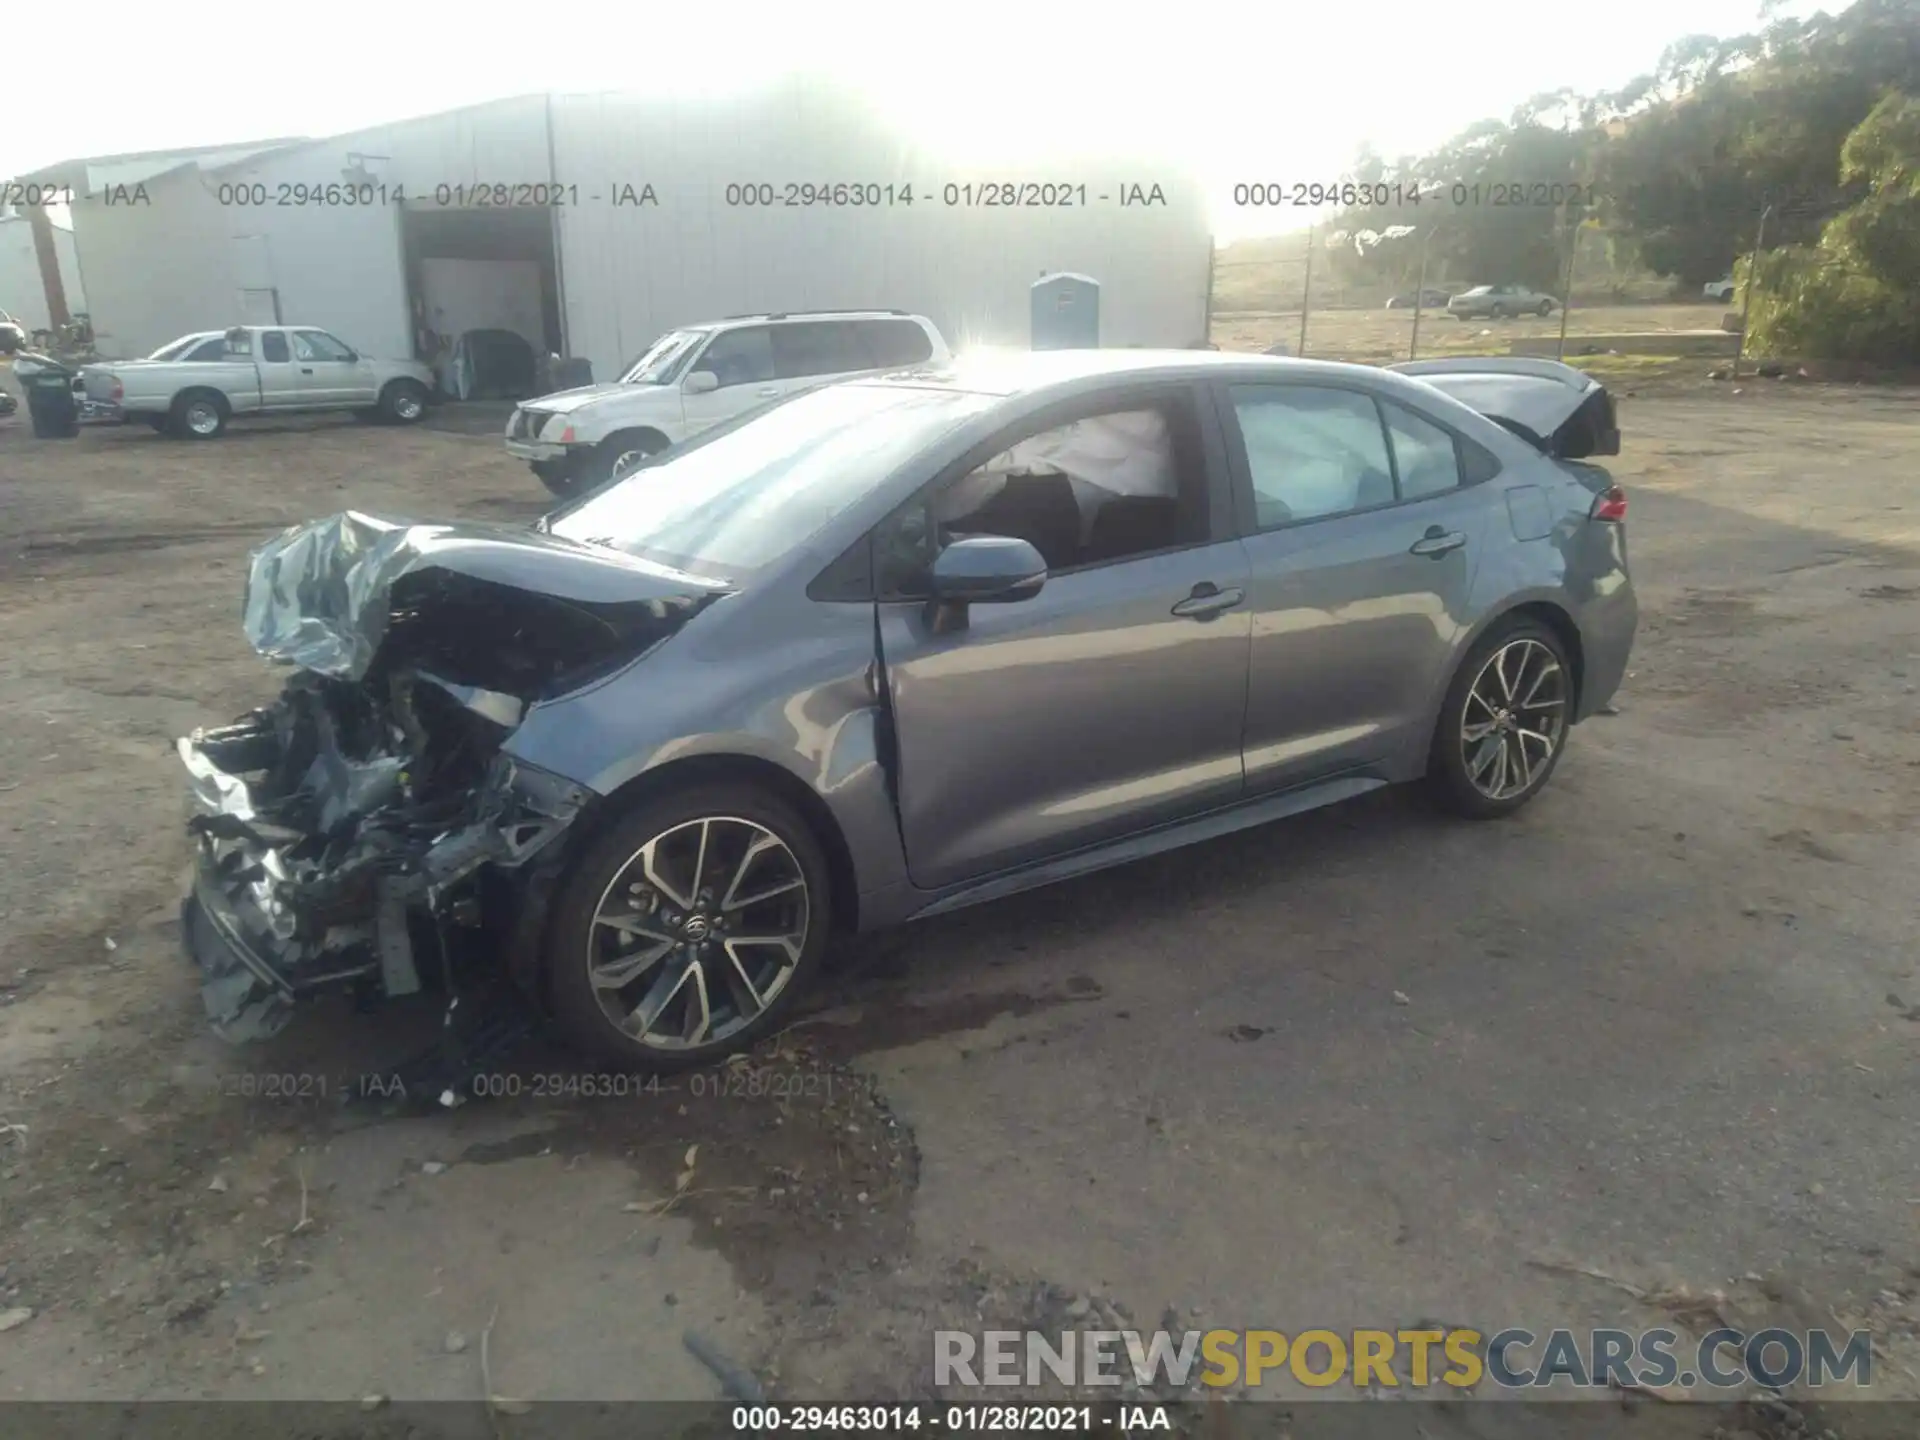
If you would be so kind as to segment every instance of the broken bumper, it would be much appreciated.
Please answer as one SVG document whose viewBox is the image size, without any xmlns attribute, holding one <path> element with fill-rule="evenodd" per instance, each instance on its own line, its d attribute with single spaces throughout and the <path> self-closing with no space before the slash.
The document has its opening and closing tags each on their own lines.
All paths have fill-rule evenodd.
<svg viewBox="0 0 1920 1440">
<path fill-rule="evenodd" d="M 265 712 L 237 725 L 184 738 L 176 746 L 189 775 L 194 814 L 187 825 L 196 847 L 194 880 L 181 909 L 183 942 L 202 974 L 202 999 L 214 1030 L 235 1044 L 266 1039 L 285 1027 L 301 1000 L 345 988 L 372 997 L 399 997 L 423 989 L 414 937 L 443 935 L 444 924 L 478 924 L 475 879 L 488 866 L 514 871 L 557 840 L 591 799 L 590 792 L 564 779 L 498 756 L 451 822 L 409 835 L 404 798 L 377 805 L 325 838 L 278 824 L 258 790 L 271 756 L 273 728 Z"/>
</svg>

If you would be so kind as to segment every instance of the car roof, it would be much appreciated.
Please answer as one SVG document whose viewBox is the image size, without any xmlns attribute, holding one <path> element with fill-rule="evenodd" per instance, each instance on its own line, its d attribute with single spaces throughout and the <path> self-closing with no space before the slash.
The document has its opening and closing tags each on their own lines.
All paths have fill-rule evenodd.
<svg viewBox="0 0 1920 1440">
<path fill-rule="evenodd" d="M 1352 380 L 1363 376 L 1375 380 L 1383 373 L 1373 366 L 1233 352 L 1137 349 L 1033 351 L 978 349 L 963 353 L 949 363 L 906 370 L 846 383 L 947 390 L 1007 398 L 1057 389 L 1065 391 L 1097 387 L 1095 381 L 1189 381 L 1197 379 L 1293 380 Z"/>
<path fill-rule="evenodd" d="M 706 322 L 705 328 L 719 328 L 743 324 L 878 319 L 902 319 L 916 321 L 922 318 L 898 309 L 831 309 L 825 310 L 777 312 L 731 315 L 717 322 Z M 703 328 L 694 326 L 686 326 L 681 329 Z"/>
</svg>

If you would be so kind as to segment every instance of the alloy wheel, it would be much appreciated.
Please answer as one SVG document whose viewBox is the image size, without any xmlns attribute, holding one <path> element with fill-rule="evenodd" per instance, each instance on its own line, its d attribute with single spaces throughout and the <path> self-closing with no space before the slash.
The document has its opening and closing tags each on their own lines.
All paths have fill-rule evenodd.
<svg viewBox="0 0 1920 1440">
<path fill-rule="evenodd" d="M 397 417 L 405 421 L 413 421 L 421 415 L 423 408 L 420 398 L 409 390 L 397 396 L 392 407 Z"/>
<path fill-rule="evenodd" d="M 195 434 L 203 437 L 212 435 L 219 428 L 220 420 L 218 409 L 209 402 L 200 401 L 190 404 L 185 413 L 187 427 Z"/>
<path fill-rule="evenodd" d="M 596 905 L 588 936 L 586 962 L 592 991 L 608 1021 L 649 1049 L 686 1050 L 720 1043 L 758 1018 L 787 986 L 806 947 L 814 911 L 805 874 L 792 848 L 768 827 L 740 817 L 715 815 L 680 823 L 649 840 L 615 873 Z"/>
<path fill-rule="evenodd" d="M 645 448 L 633 448 L 621 452 L 615 458 L 610 471 L 610 479 L 619 479 L 644 464 L 657 453 L 657 449 Z"/>
<path fill-rule="evenodd" d="M 1568 698 L 1565 670 L 1551 649 L 1536 639 L 1519 637 L 1502 646 L 1490 656 L 1468 689 L 1460 724 L 1462 755 L 1468 780 L 1480 794 L 1493 801 L 1505 801 L 1526 792 L 1551 762 L 1564 736 Z"/>
</svg>

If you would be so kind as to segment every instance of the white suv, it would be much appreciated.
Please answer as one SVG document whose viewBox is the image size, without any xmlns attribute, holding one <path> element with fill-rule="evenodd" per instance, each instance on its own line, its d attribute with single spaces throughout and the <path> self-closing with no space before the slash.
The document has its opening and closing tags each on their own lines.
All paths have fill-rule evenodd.
<svg viewBox="0 0 1920 1440">
<path fill-rule="evenodd" d="M 950 350 L 932 321 L 895 310 L 795 312 L 732 317 L 720 322 L 680 328 L 663 335 L 613 383 L 584 387 L 529 400 L 516 409 L 505 432 L 508 453 L 525 460 L 553 493 L 566 497 L 615 477 L 661 451 L 749 409 L 806 387 L 855 375 L 946 363 Z"/>
</svg>

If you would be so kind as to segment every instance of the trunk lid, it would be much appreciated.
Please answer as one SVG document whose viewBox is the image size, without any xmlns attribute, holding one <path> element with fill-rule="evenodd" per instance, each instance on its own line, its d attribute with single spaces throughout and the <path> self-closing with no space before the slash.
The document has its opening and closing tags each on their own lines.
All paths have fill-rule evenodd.
<svg viewBox="0 0 1920 1440">
<path fill-rule="evenodd" d="M 1569 461 L 1619 453 L 1620 437 L 1613 397 L 1598 381 L 1574 367 L 1558 361 L 1528 357 L 1459 357 L 1396 363 L 1386 368 L 1424 381 L 1521 436 L 1552 457 Z"/>
</svg>

